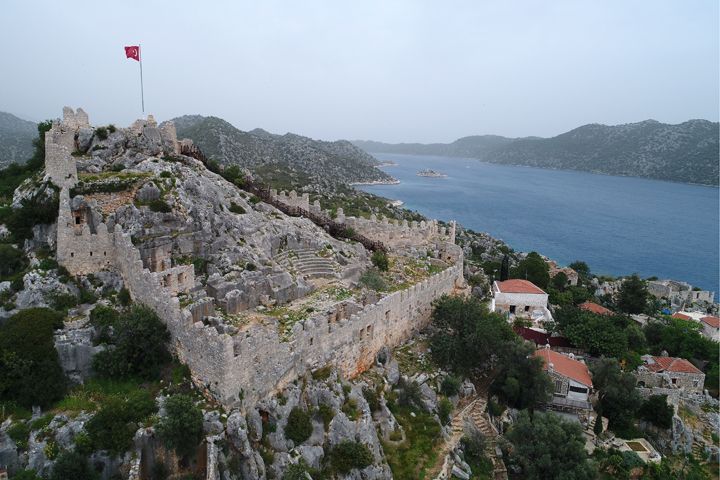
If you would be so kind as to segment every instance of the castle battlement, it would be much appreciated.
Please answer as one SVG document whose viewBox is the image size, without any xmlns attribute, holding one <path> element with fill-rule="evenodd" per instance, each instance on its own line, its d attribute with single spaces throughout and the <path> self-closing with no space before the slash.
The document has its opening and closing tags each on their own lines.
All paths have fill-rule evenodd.
<svg viewBox="0 0 720 480">
<path fill-rule="evenodd" d="M 310 370 L 333 363 L 345 376 L 351 377 L 371 367 L 378 352 L 384 347 L 397 345 L 428 324 L 433 300 L 444 294 L 451 294 L 462 285 L 462 250 L 454 244 L 454 227 L 446 231 L 433 222 L 395 223 L 386 220 L 345 218 L 340 210 L 338 215 L 347 225 L 394 245 L 435 242 L 442 258 L 451 262 L 452 266 L 406 289 L 389 294 L 373 304 L 363 306 L 353 301 L 345 301 L 295 324 L 288 336 L 280 335 L 277 322 L 255 323 L 236 335 L 230 335 L 205 322 L 216 313 L 214 300 L 206 296 L 183 308 L 177 296 L 195 289 L 195 274 L 193 265 L 183 265 L 152 271 L 144 266 L 141 252 L 118 223 L 111 230 L 105 223 L 89 224 L 87 212 L 73 212 L 69 189 L 77 182 L 77 167 L 72 154 L 75 134 L 79 128 L 89 128 L 85 112 L 67 109 L 62 122 L 55 123 L 46 137 L 46 170 L 51 180 L 61 188 L 57 232 L 57 260 L 75 276 L 109 269 L 119 272 L 134 301 L 152 308 L 169 329 L 171 348 L 190 369 L 193 381 L 225 406 L 252 405 Z M 150 117 L 133 124 L 140 134 L 150 136 L 160 130 L 165 146 L 174 136 L 174 126 L 166 124 L 158 128 Z M 320 209 L 317 201 L 310 207 L 307 193 L 299 196 L 293 191 L 272 194 L 309 210 Z"/>
</svg>

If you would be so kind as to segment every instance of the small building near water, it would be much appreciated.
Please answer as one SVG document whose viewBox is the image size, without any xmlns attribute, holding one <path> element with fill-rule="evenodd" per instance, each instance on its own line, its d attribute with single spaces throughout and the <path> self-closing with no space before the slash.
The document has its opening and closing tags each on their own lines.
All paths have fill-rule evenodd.
<svg viewBox="0 0 720 480">
<path fill-rule="evenodd" d="M 703 393 L 704 387 L 705 374 L 686 359 L 666 356 L 657 356 L 645 355 L 641 357 L 643 361 L 643 365 L 639 366 L 636 372 L 636 377 L 638 382 L 638 386 L 650 388 L 673 388 L 682 389 L 689 392 Z"/>
<path fill-rule="evenodd" d="M 537 349 L 534 355 L 542 359 L 544 363 L 544 369 L 551 378 L 554 384 L 553 398 L 549 407 L 565 411 L 582 411 L 593 410 L 589 399 L 593 386 L 590 372 L 588 368 L 583 362 L 576 360 L 572 354 L 566 355 L 552 350 L 548 347 Z"/>
<path fill-rule="evenodd" d="M 494 281 L 492 289 L 493 297 L 491 301 L 491 311 L 506 314 L 511 318 L 516 317 L 525 317 L 537 322 L 552 320 L 552 317 L 547 307 L 548 301 L 548 294 L 528 280 L 516 279 L 503 281 Z"/>
</svg>

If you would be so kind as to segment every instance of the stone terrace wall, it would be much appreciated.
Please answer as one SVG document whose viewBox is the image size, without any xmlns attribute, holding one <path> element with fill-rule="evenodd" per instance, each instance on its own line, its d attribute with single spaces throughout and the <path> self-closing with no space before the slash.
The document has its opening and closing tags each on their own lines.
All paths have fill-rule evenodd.
<svg viewBox="0 0 720 480">
<path fill-rule="evenodd" d="M 212 310 L 212 305 L 204 302 L 198 306 L 201 310 L 199 315 L 189 308 L 181 309 L 178 298 L 173 295 L 171 289 L 164 287 L 161 282 L 162 274 L 154 273 L 144 267 L 138 250 L 132 243 L 130 235 L 123 232 L 118 224 L 115 229 L 115 236 L 117 252 L 117 266 L 134 301 L 144 304 L 153 309 L 166 325 L 170 333 L 172 345 L 178 356 L 190 369 L 194 381 L 222 401 L 217 394 L 230 389 L 226 381 L 226 373 L 233 357 L 232 339 L 227 335 L 221 335 L 213 328 L 197 321 Z"/>
<path fill-rule="evenodd" d="M 289 194 L 284 191 L 280 191 L 279 195 L 275 189 L 270 190 L 271 197 L 275 200 L 283 203 L 287 205 L 300 208 L 310 212 L 309 193 L 304 193 L 299 196 L 295 190 L 290 191 Z"/>
<path fill-rule="evenodd" d="M 238 393 L 237 388 L 242 385 L 244 400 L 251 403 L 282 387 L 307 371 L 330 364 L 336 365 L 345 376 L 353 377 L 372 366 L 377 354 L 383 346 L 394 347 L 408 339 L 416 332 L 426 326 L 429 320 L 433 301 L 442 295 L 452 293 L 458 281 L 462 281 L 462 265 L 453 266 L 407 289 L 393 293 L 345 318 L 335 310 L 316 315 L 296 324 L 288 341 L 281 341 L 276 323 L 263 325 L 257 324 L 238 334 L 235 338 L 233 365 L 228 370 L 227 384 L 229 389 L 222 392 L 225 403 Z M 338 308 L 347 310 L 347 304 L 339 304 Z"/>
</svg>

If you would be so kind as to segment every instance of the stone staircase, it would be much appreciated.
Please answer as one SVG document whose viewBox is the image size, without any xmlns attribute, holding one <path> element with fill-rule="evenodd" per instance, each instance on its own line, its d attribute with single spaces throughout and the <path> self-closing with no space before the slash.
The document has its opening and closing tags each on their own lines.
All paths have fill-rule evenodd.
<svg viewBox="0 0 720 480">
<path fill-rule="evenodd" d="M 311 249 L 284 250 L 273 258 L 277 263 L 290 271 L 300 275 L 305 278 L 328 278 L 337 277 L 338 265 L 333 259 L 318 256 L 315 250 Z"/>
<path fill-rule="evenodd" d="M 454 466 L 453 452 L 464 435 L 466 422 L 470 422 L 476 426 L 486 438 L 487 444 L 487 454 L 491 461 L 493 466 L 492 478 L 496 480 L 507 480 L 507 470 L 502 459 L 498 456 L 497 447 L 498 433 L 486 414 L 488 393 L 489 386 L 492 381 L 492 377 L 488 377 L 476 384 L 476 393 L 458 414 L 453 417 L 450 426 L 450 434 L 439 453 L 438 458 L 444 458 L 444 463 L 437 473 L 432 477 L 436 480 L 444 480 L 454 477 L 463 478 L 461 472 L 457 472 L 457 467 Z"/>
</svg>

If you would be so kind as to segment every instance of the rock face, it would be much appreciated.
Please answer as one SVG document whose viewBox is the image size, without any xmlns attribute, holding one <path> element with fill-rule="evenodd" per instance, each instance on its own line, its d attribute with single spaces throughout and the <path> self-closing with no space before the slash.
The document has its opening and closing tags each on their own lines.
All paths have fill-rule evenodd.
<svg viewBox="0 0 720 480">
<path fill-rule="evenodd" d="M 70 381 L 76 383 L 82 383 L 92 375 L 92 361 L 95 354 L 104 349 L 104 346 L 94 346 L 93 339 L 96 330 L 90 326 L 76 328 L 68 327 L 55 333 L 55 347 L 58 353 L 58 357 L 63 370 Z"/>
</svg>

